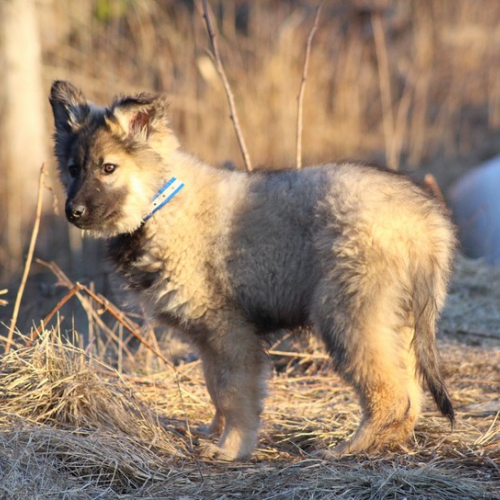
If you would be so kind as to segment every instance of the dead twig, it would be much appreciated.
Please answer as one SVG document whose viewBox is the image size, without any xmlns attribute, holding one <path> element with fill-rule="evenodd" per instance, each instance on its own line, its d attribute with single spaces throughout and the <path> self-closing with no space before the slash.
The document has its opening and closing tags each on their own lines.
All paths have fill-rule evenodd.
<svg viewBox="0 0 500 500">
<path fill-rule="evenodd" d="M 297 116 L 296 139 L 296 168 L 299 169 L 302 167 L 302 140 L 303 118 L 303 101 L 308 71 L 311 48 L 312 42 L 316 31 L 317 31 L 320 12 L 323 4 L 323 0 L 321 0 L 316 9 L 314 21 L 306 43 L 306 48 L 303 68 L 301 81 L 297 98 Z"/>
<path fill-rule="evenodd" d="M 215 65 L 223 84 L 226 94 L 230 110 L 230 117 L 233 123 L 239 146 L 247 170 L 252 172 L 253 168 L 251 161 L 241 129 L 237 113 L 233 94 L 223 66 L 220 55 L 217 42 L 216 34 L 212 24 L 209 12 L 207 0 L 202 0 L 203 16 L 205 22 L 211 45 L 213 57 L 215 61 Z"/>
<path fill-rule="evenodd" d="M 402 150 L 407 127 L 407 120 L 412 98 L 411 74 L 406 79 L 402 96 L 399 102 L 397 110 L 395 127 L 393 132 L 388 164 L 392 166 L 395 170 L 399 169 Z"/>
<path fill-rule="evenodd" d="M 20 306 L 31 265 L 35 246 L 38 234 L 40 224 L 42 208 L 42 202 L 43 198 L 42 194 L 43 186 L 43 181 L 46 174 L 45 163 L 43 163 L 40 169 L 38 192 L 36 208 L 36 215 L 26 261 L 22 278 L 14 306 L 13 312 L 6 344 L 5 349 L 5 354 L 9 353 L 13 337 L 16 327 Z"/>
<path fill-rule="evenodd" d="M 60 280 L 59 284 L 71 290 L 59 302 L 49 314 L 42 322 L 41 326 L 36 329 L 32 334 L 30 342 L 33 342 L 38 336 L 45 326 L 59 309 L 74 295 L 81 291 L 84 292 L 103 308 L 103 312 L 108 312 L 117 321 L 143 345 L 157 356 L 166 364 L 174 369 L 176 368 L 171 361 L 166 358 L 163 354 L 156 349 L 141 335 L 139 326 L 133 322 L 115 306 L 104 298 L 98 295 L 85 286 L 80 283 L 73 284 L 58 267 L 55 263 L 46 263 L 38 258 L 37 262 L 51 269 Z"/>
<path fill-rule="evenodd" d="M 50 321 L 55 314 L 63 307 L 63 305 L 77 293 L 79 289 L 79 284 L 77 284 L 72 286 L 68 293 L 60 300 L 47 316 L 42 320 L 41 325 L 37 329 L 32 332 L 30 337 L 26 345 L 27 347 L 31 345 L 36 339 Z"/>
<path fill-rule="evenodd" d="M 391 153 L 394 131 L 394 121 L 392 107 L 392 96 L 387 48 L 381 14 L 378 12 L 374 12 L 371 17 L 378 69 L 379 86 L 382 104 L 382 113 L 384 134 L 387 166 L 392 169 L 397 168 L 391 157 Z"/>
<path fill-rule="evenodd" d="M 317 352 L 312 354 L 295 352 L 291 352 L 275 350 L 269 350 L 266 352 L 270 355 L 295 358 L 297 359 L 316 360 L 330 360 L 331 358 L 330 356 Z"/>
<path fill-rule="evenodd" d="M 440 203 L 444 209 L 449 215 L 451 212 L 447 205 L 443 194 L 439 186 L 435 177 L 431 174 L 426 174 L 424 178 L 424 182 L 427 187 L 435 197 Z"/>
<path fill-rule="evenodd" d="M 455 334 L 465 336 L 473 336 L 490 339 L 496 340 L 500 339 L 499 338 L 498 334 L 492 333 L 483 332 L 467 330 L 463 329 L 459 329 L 455 331 Z"/>
<path fill-rule="evenodd" d="M 8 305 L 8 301 L 1 299 L 0 300 L 0 306 L 4 306 Z M 6 289 L 2 289 L 4 290 L 0 290 L 0 295 L 3 295 L 8 293 L 8 290 Z"/>
<path fill-rule="evenodd" d="M 77 289 L 75 295 L 78 299 L 90 318 L 88 319 L 93 319 L 104 332 L 125 351 L 131 361 L 134 361 L 134 356 L 124 343 L 120 339 L 101 319 L 98 311 L 96 311 L 85 297 L 81 294 L 79 289 Z M 75 286 L 55 262 L 46 262 L 40 259 L 36 259 L 37 263 L 51 270 L 51 272 L 58 278 L 58 284 L 71 290 Z M 64 304 L 58 304 L 54 309 L 43 321 L 41 329 L 50 321 L 53 316 Z M 130 326 L 139 329 L 139 326 L 131 322 Z M 37 331 L 35 337 L 41 332 Z"/>
</svg>

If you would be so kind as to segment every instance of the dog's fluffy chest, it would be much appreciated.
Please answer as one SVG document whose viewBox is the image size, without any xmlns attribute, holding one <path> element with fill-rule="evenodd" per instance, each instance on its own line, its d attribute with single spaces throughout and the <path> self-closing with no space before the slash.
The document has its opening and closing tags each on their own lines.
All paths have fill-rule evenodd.
<svg viewBox="0 0 500 500">
<path fill-rule="evenodd" d="M 162 234 L 146 230 L 144 226 L 133 233 L 118 236 L 111 240 L 108 249 L 108 254 L 118 273 L 124 281 L 125 288 L 132 292 L 149 314 L 161 322 L 178 327 L 183 326 L 191 329 L 200 321 L 209 307 L 207 284 L 194 258 L 197 252 L 189 251 L 189 244 L 177 240 L 173 234 L 171 245 L 166 245 Z M 185 249 L 182 244 L 187 244 Z"/>
<path fill-rule="evenodd" d="M 130 234 L 122 234 L 110 240 L 108 248 L 108 255 L 115 266 L 118 273 L 124 278 L 127 288 L 140 292 L 149 289 L 154 283 L 159 276 L 162 268 L 161 262 L 156 259 L 153 261 L 152 256 L 146 249 L 147 238 L 144 227 L 142 227 Z M 150 261 L 150 265 L 145 265 L 145 261 Z"/>
</svg>

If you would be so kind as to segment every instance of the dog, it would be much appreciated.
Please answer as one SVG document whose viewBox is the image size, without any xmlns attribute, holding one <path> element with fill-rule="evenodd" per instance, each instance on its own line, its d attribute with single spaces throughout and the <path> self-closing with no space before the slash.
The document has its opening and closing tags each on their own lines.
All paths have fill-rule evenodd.
<svg viewBox="0 0 500 500">
<path fill-rule="evenodd" d="M 435 335 L 436 322 L 445 300 L 455 246 L 455 230 L 439 203 L 404 175 L 365 165 L 342 163 L 272 173 L 231 171 L 210 166 L 183 151 L 169 124 L 166 97 L 146 93 L 120 98 L 104 109 L 88 103 L 81 91 L 68 82 L 54 81 L 49 95 L 55 122 L 55 150 L 60 176 L 67 193 L 65 212 L 69 222 L 92 235 L 109 239 L 109 257 L 125 283 L 153 319 L 181 330 L 200 352 L 207 387 L 216 411 L 207 433 L 221 437 L 206 453 L 224 460 L 248 460 L 256 445 L 268 366 L 264 339 L 275 331 L 305 326 L 316 332 L 333 358 L 335 369 L 356 391 L 363 411 L 360 425 L 351 438 L 333 448 L 332 455 L 371 453 L 403 444 L 412 432 L 422 407 L 422 384 L 426 383 L 441 413 L 454 424 L 454 410 L 440 371 Z"/>
</svg>

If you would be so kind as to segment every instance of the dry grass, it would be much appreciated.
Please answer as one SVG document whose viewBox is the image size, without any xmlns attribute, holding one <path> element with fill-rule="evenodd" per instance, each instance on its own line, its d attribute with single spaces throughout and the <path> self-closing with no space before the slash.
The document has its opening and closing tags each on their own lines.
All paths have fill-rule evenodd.
<svg viewBox="0 0 500 500">
<path fill-rule="evenodd" d="M 119 489 L 128 489 L 139 486 L 152 479 L 166 479 L 169 474 L 169 464 L 183 454 L 181 445 L 174 445 L 170 437 L 175 431 L 159 423 L 157 413 L 153 412 L 134 395 L 134 387 L 114 378 L 115 374 L 95 360 L 88 358 L 84 352 L 61 340 L 60 336 L 46 331 L 34 347 L 20 349 L 3 357 L 0 376 L 1 424 L 6 448 L 18 452 L 19 447 L 26 447 L 24 454 L 43 455 L 51 464 L 58 463 L 57 468 L 84 479 Z"/>
<path fill-rule="evenodd" d="M 323 353 L 313 345 L 305 348 L 302 357 L 276 357 L 275 365 L 280 371 L 272 379 L 264 417 L 260 446 L 251 462 L 242 464 L 215 463 L 200 458 L 199 450 L 204 441 L 188 432 L 185 421 L 193 428 L 208 421 L 211 411 L 198 360 L 178 367 L 181 395 L 173 369 L 147 376 L 121 375 L 49 331 L 45 332 L 33 347 L 17 349 L 2 358 L 0 376 L 0 497 L 11 498 L 280 498 L 412 499 L 497 498 L 500 484 L 500 451 L 499 398 L 500 352 L 448 343 L 442 346 L 446 374 L 459 417 L 457 428 L 452 433 L 444 420 L 438 416 L 430 400 L 408 449 L 378 457 L 350 457 L 328 462 L 317 459 L 315 453 L 343 439 L 356 428 L 359 417 L 359 409 L 352 391 L 335 376 Z"/>
</svg>

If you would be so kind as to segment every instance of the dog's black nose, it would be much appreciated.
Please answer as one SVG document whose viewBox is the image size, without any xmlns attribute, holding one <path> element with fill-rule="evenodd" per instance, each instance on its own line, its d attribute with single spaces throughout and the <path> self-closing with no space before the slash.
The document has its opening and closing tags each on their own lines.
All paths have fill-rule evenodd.
<svg viewBox="0 0 500 500">
<path fill-rule="evenodd" d="M 66 212 L 67 218 L 71 221 L 75 221 L 81 218 L 84 214 L 86 209 L 84 205 L 82 204 L 67 204 L 66 207 Z"/>
</svg>

